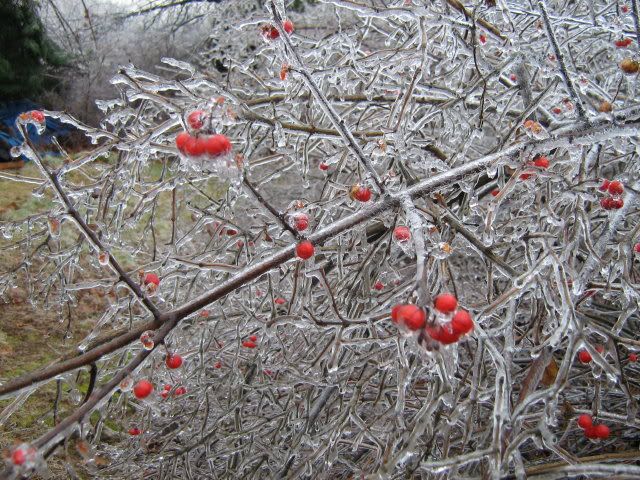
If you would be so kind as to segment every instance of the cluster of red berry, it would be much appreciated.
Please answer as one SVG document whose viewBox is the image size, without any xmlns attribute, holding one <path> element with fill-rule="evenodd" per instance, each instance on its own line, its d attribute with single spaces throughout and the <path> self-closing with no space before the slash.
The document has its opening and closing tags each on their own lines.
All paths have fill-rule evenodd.
<svg viewBox="0 0 640 480">
<path fill-rule="evenodd" d="M 550 167 L 550 163 L 547 157 L 543 156 L 539 156 L 532 161 L 529 165 L 535 167 L 539 168 L 544 170 Z M 534 172 L 528 171 L 521 174 L 519 178 L 522 180 L 526 180 L 530 178 L 534 175 Z"/>
<path fill-rule="evenodd" d="M 270 40 L 275 40 L 279 38 L 280 34 L 278 30 L 275 26 L 271 25 L 266 25 L 262 27 L 262 34 L 265 39 Z M 294 30 L 294 24 L 289 20 L 285 20 L 283 23 L 283 28 L 287 34 L 291 34 Z"/>
<path fill-rule="evenodd" d="M 431 338 L 443 344 L 450 344 L 459 341 L 461 337 L 473 330 L 474 324 L 470 314 L 465 310 L 459 309 L 457 300 L 454 295 L 448 293 L 444 293 L 437 296 L 434 301 L 434 307 L 439 313 L 449 320 L 448 321 L 427 326 L 425 310 L 413 304 L 396 305 L 391 312 L 391 318 L 394 323 L 403 325 L 410 330 L 415 331 L 424 328 Z"/>
<path fill-rule="evenodd" d="M 615 41 L 615 46 L 618 48 L 625 48 L 631 45 L 633 41 L 629 38 L 625 38 L 623 39 L 622 39 Z"/>
<path fill-rule="evenodd" d="M 185 155 L 192 157 L 199 157 L 204 155 L 208 155 L 212 157 L 216 157 L 231 152 L 232 148 L 231 142 L 225 135 L 219 134 L 204 136 L 194 136 L 187 132 L 181 132 L 176 138 L 176 145 L 179 151 Z"/>
<path fill-rule="evenodd" d="M 163 390 L 160 394 L 160 396 L 164 399 L 168 398 L 170 392 L 172 387 L 170 384 L 165 384 L 163 388 Z M 184 395 L 187 391 L 185 387 L 183 386 L 178 386 L 174 391 L 174 396 L 179 396 Z"/>
<path fill-rule="evenodd" d="M 605 178 L 599 188 L 600 192 L 608 192 L 608 196 L 600 200 L 601 206 L 606 210 L 619 209 L 623 207 L 624 203 L 623 199 L 621 197 L 624 192 L 624 187 L 623 183 L 617 180 L 610 181 Z"/>
<path fill-rule="evenodd" d="M 450 317 L 449 321 L 443 324 L 433 327 L 427 326 L 427 331 L 432 338 L 444 344 L 449 344 L 457 342 L 462 336 L 472 331 L 474 326 L 473 320 L 470 315 L 466 310 L 458 308 L 458 303 L 455 296 L 447 292 L 436 297 L 434 303 L 435 308 L 441 313 Z"/>
<path fill-rule="evenodd" d="M 243 347 L 252 349 L 257 347 L 257 343 L 258 337 L 255 335 L 250 335 L 247 340 L 243 341 L 242 344 Z"/>
<path fill-rule="evenodd" d="M 603 424 L 594 424 L 592 416 L 587 414 L 583 414 L 578 417 L 577 424 L 584 430 L 584 434 L 586 438 L 593 439 L 607 439 L 610 434 L 610 430 L 608 426 Z"/>
<path fill-rule="evenodd" d="M 582 363 L 586 364 L 591 362 L 592 361 L 592 357 L 590 353 L 586 350 L 582 350 L 578 353 L 578 357 L 581 362 Z M 603 354 L 605 350 L 605 349 L 603 345 L 597 345 L 596 344 L 595 349 L 598 353 Z"/>
<path fill-rule="evenodd" d="M 230 153 L 232 149 L 232 145 L 230 141 L 226 136 L 221 134 L 207 135 L 199 134 L 204 127 L 209 117 L 205 111 L 201 110 L 194 110 L 187 117 L 187 123 L 195 135 L 186 131 L 182 132 L 176 136 L 176 146 L 182 154 L 191 157 L 201 157 L 205 155 L 212 157 L 216 157 Z M 221 104 L 220 99 L 216 103 Z"/>
<path fill-rule="evenodd" d="M 586 350 L 580 350 L 578 353 L 578 358 L 581 363 L 586 364 L 590 363 L 593 359 L 591 354 Z M 635 363 L 638 359 L 638 355 L 634 352 L 630 352 L 628 356 L 629 363 Z M 601 345 L 597 345 L 595 348 L 598 353 L 603 354 L 604 352 L 604 347 Z"/>
</svg>

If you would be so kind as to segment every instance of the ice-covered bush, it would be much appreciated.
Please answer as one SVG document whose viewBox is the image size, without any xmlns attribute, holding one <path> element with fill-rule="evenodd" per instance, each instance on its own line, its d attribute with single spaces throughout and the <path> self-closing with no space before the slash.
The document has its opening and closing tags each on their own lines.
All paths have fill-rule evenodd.
<svg viewBox="0 0 640 480">
<path fill-rule="evenodd" d="M 3 379 L 0 394 L 12 400 L 0 416 L 1 422 L 47 382 L 58 382 L 61 397 L 76 407 L 40 438 L 21 439 L 7 460 L 4 477 L 44 469 L 45 457 L 76 448 L 96 478 L 513 478 L 638 477 L 638 415 L 638 236 L 638 48 L 640 36 L 636 1 L 325 0 L 294 15 L 281 0 L 253 14 L 236 1 L 211 8 L 219 20 L 203 60 L 227 54 L 226 71 L 167 59 L 165 78 L 124 66 L 112 80 L 121 96 L 100 105 L 106 115 L 98 128 L 85 127 L 61 112 L 44 113 L 82 127 L 97 147 L 77 157 L 43 158 L 27 139 L 21 151 L 41 168 L 44 180 L 21 178 L 34 184 L 34 194 L 53 193 L 52 211 L 3 225 L 5 251 L 15 253 L 1 277 L 3 293 L 20 284 L 39 308 L 56 309 L 71 322 L 81 291 L 103 297 L 104 307 L 74 354 L 17 378 Z M 21 121 L 39 124 L 38 115 L 26 114 Z"/>
</svg>

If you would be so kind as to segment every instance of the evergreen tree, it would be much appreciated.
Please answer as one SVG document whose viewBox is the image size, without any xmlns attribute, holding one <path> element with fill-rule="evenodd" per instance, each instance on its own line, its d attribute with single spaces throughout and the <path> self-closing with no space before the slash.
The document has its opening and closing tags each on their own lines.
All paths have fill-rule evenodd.
<svg viewBox="0 0 640 480">
<path fill-rule="evenodd" d="M 52 68 L 65 65 L 65 58 L 62 51 L 47 36 L 37 11 L 37 4 L 32 0 L 5 0 L 0 3 L 0 100 L 10 100 L 31 97 L 46 88 L 51 88 L 55 87 L 56 82 L 45 74 Z"/>
</svg>

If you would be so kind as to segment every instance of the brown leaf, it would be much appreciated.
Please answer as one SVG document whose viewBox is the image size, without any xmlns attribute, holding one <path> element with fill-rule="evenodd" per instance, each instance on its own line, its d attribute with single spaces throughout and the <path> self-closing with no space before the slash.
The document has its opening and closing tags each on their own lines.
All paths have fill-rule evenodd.
<svg viewBox="0 0 640 480">
<path fill-rule="evenodd" d="M 545 386 L 549 386 L 554 383 L 558 373 L 559 368 L 554 358 L 552 357 L 549 363 L 545 369 L 541 382 Z"/>
<path fill-rule="evenodd" d="M 540 353 L 538 357 L 532 362 L 525 377 L 522 382 L 519 398 L 516 403 L 518 406 L 531 392 L 535 391 L 543 376 L 546 372 L 545 368 L 543 372 L 544 365 L 548 365 L 553 359 L 553 353 L 551 347 L 545 347 Z"/>
</svg>

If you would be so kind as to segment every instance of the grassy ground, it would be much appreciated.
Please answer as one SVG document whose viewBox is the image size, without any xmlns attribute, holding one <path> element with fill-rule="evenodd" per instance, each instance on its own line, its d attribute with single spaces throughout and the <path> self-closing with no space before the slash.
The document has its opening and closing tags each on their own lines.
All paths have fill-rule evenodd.
<svg viewBox="0 0 640 480">
<path fill-rule="evenodd" d="M 78 292 L 77 305 L 74 309 L 69 323 L 69 316 L 52 308 L 34 308 L 27 297 L 27 292 L 17 284 L 8 297 L 8 303 L 0 304 L 0 381 L 9 379 L 49 364 L 74 349 L 78 343 L 91 329 L 98 315 L 104 308 L 105 300 L 91 291 Z M 16 441 L 36 438 L 54 425 L 55 421 L 63 418 L 78 405 L 70 403 L 70 397 L 79 402 L 87 391 L 88 375 L 86 369 L 76 375 L 77 391 L 70 395 L 68 384 L 64 382 L 62 400 L 56 403 L 57 383 L 52 382 L 38 389 L 31 395 L 25 398 L 12 415 L 5 420 L 3 414 L 16 398 L 0 400 L 0 450 L 4 449 L 6 454 Z M 48 188 L 41 197 L 32 195 L 35 185 L 0 178 L 0 222 L 20 220 L 35 214 L 47 212 L 52 205 L 52 191 Z M 69 463 L 81 478 L 92 478 L 76 448 L 69 448 L 48 462 L 53 479 L 70 478 L 64 465 Z M 156 215 L 156 232 L 159 244 L 169 242 L 171 231 L 170 215 L 171 207 L 171 191 L 159 194 Z M 28 163 L 18 170 L 3 170 L 6 174 L 32 178 L 42 178 L 40 172 L 33 163 Z M 20 259 L 18 250 L 8 252 L 0 248 L 0 266 L 6 267 L 19 264 Z M 116 256 L 125 269 L 136 269 L 136 260 L 128 251 L 116 251 Z M 144 177 L 154 180 L 159 179 L 163 166 L 158 162 L 145 166 Z M 214 182 L 204 186 L 207 194 L 219 198 L 227 188 Z M 64 227 L 63 234 L 72 239 L 79 233 L 73 228 Z M 82 183 L 81 173 L 71 175 L 70 181 Z M 127 233 L 133 238 L 141 232 L 136 226 Z M 0 247 L 12 241 L 0 236 Z M 120 430 L 120 425 L 110 425 L 107 419 L 107 425 L 113 430 Z M 192 222 L 186 216 L 183 221 Z M 144 219 L 140 228 L 144 228 Z"/>
<path fill-rule="evenodd" d="M 102 301 L 87 294 L 83 295 L 71 323 L 61 319 L 59 313 L 52 309 L 35 309 L 30 303 L 23 288 L 16 286 L 11 293 L 9 303 L 0 305 L 0 379 L 9 379 L 46 365 L 73 349 L 76 343 L 90 330 L 92 316 L 101 306 Z M 52 382 L 26 398 L 13 414 L 0 425 L 0 448 L 9 449 L 16 441 L 36 438 L 54 424 L 54 406 L 56 395 L 56 383 Z M 17 220 L 37 213 L 46 212 L 51 205 L 50 196 L 35 197 L 31 194 L 35 185 L 0 179 L 0 221 Z M 34 164 L 28 164 L 22 169 L 3 172 L 34 178 L 41 177 Z M 56 415 L 61 419 L 75 406 L 66 401 L 58 403 Z M 50 467 L 54 478 L 68 478 L 60 462 L 53 462 Z M 14 260 L 4 251 L 0 259 L 5 265 L 12 264 Z M 0 411 L 11 405 L 15 399 L 0 400 Z M 86 388 L 86 373 L 79 378 L 80 391 Z"/>
</svg>

